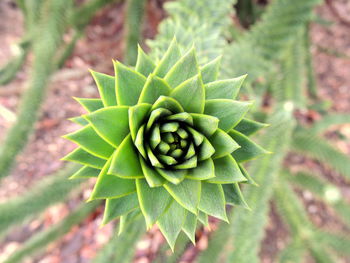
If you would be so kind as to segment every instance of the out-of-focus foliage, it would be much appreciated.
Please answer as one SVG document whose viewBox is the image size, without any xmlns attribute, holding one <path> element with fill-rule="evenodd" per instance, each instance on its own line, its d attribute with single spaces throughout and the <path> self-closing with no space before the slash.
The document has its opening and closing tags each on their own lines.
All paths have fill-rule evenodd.
<svg viewBox="0 0 350 263">
<path fill-rule="evenodd" d="M 287 154 L 292 152 L 318 161 L 340 174 L 343 180 L 349 181 L 349 157 L 342 153 L 324 138 L 323 134 L 329 127 L 350 122 L 347 114 L 341 115 L 330 113 L 310 127 L 303 127 L 291 114 L 292 109 L 307 109 L 313 107 L 312 103 L 317 97 L 317 86 L 313 74 L 309 35 L 309 26 L 313 19 L 313 8 L 322 1 L 316 0 L 273 0 L 263 9 L 254 9 L 255 1 L 239 1 L 237 12 L 239 17 L 248 29 L 243 31 L 232 23 L 230 15 L 234 14 L 233 0 L 178 0 L 164 4 L 169 16 L 160 24 L 159 33 L 154 40 L 148 42 L 154 59 L 160 58 L 175 34 L 182 49 L 187 50 L 193 43 L 199 51 L 203 63 L 224 54 L 221 69 L 222 77 L 248 74 L 247 82 L 243 87 L 246 97 L 256 100 L 257 105 L 251 115 L 262 121 L 267 121 L 272 124 L 263 135 L 255 135 L 261 143 L 275 153 L 245 167 L 253 176 L 243 191 L 247 198 L 246 207 L 251 207 L 252 213 L 241 207 L 233 207 L 230 217 L 231 224 L 220 224 L 218 229 L 210 235 L 208 249 L 198 254 L 197 262 L 259 262 L 259 253 L 269 210 L 269 201 L 273 202 L 289 231 L 288 243 L 278 256 L 275 262 L 304 262 L 308 254 L 316 262 L 339 262 L 339 256 L 349 257 L 350 238 L 341 233 L 317 228 L 310 220 L 303 204 L 294 189 L 309 191 L 320 201 L 332 209 L 346 227 L 350 226 L 350 216 L 349 205 L 343 196 L 342 191 L 337 185 L 325 179 L 323 175 L 308 171 L 294 174 L 282 165 Z M 0 83 L 8 83 L 21 67 L 28 53 L 33 51 L 34 57 L 30 86 L 18 114 L 18 120 L 1 148 L 0 157 L 0 177 L 6 176 L 15 157 L 23 147 L 28 134 L 32 129 L 47 83 L 48 76 L 61 65 L 69 53 L 63 50 L 71 50 L 94 13 L 110 1 L 91 0 L 77 9 L 70 1 L 24 1 L 18 0 L 26 21 L 26 32 L 19 46 L 19 53 L 0 72 Z M 59 191 L 74 189 L 71 182 L 65 182 L 61 175 L 44 185 L 35 187 L 22 197 L 0 204 L 7 212 L 9 219 L 0 221 L 0 231 L 31 219 L 53 203 L 64 201 L 65 195 L 59 196 Z M 130 262 L 135 245 L 144 231 L 130 224 L 131 233 L 127 236 L 114 236 L 97 257 L 94 262 L 121 262 L 126 259 Z M 47 239 L 51 241 L 60 237 L 54 230 L 79 223 L 81 218 L 54 226 L 52 230 L 33 236 L 13 256 L 27 254 L 37 252 L 36 245 Z M 155 262 L 177 262 L 188 243 L 180 239 L 173 256 L 168 257 L 164 247 Z M 135 53 L 135 39 L 140 39 L 140 24 L 129 20 L 131 48 L 130 63 Z M 47 203 L 38 202 L 33 210 L 27 209 L 28 197 L 46 197 L 51 191 L 52 196 Z M 69 44 L 62 45 L 62 34 L 69 27 L 74 28 L 76 35 Z M 260 107 L 267 95 L 271 100 L 269 117 Z M 42 54 L 39 46 L 43 44 L 52 43 Z M 35 28 L 40 27 L 44 33 L 35 37 Z M 28 106 L 31 96 L 36 96 L 35 104 Z M 20 210 L 19 218 L 11 217 L 16 209 Z M 61 187 L 55 192 L 54 184 L 56 180 Z M 254 15 L 252 19 L 246 20 L 244 14 Z M 47 62 L 48 67 L 43 68 L 39 61 Z M 48 56 L 58 58 L 48 61 Z M 62 171 L 67 177 L 68 172 Z"/>
</svg>

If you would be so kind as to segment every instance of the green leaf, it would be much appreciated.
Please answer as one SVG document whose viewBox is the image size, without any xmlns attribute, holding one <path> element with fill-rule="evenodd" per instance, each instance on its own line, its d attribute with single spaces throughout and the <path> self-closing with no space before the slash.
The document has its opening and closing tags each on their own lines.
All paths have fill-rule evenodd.
<svg viewBox="0 0 350 263">
<path fill-rule="evenodd" d="M 107 199 L 106 202 L 103 219 L 102 225 L 104 225 L 117 218 L 123 215 L 128 213 L 138 207 L 138 198 L 136 193 L 134 193 L 120 198 L 112 199 Z"/>
<path fill-rule="evenodd" d="M 100 158 L 107 159 L 111 156 L 115 149 L 98 135 L 92 127 L 93 126 L 90 125 L 86 126 L 81 129 L 67 135 L 63 136 L 65 138 L 72 141 L 77 144 L 86 151 L 93 155 L 94 155 Z"/>
<path fill-rule="evenodd" d="M 118 176 L 118 177 L 134 179 L 137 178 L 142 178 L 144 177 L 141 166 L 139 160 L 138 154 L 135 148 L 130 134 L 123 141 L 119 147 L 116 151 L 112 158 L 112 161 L 108 173 Z"/>
<path fill-rule="evenodd" d="M 113 175 L 107 174 L 107 172 L 110 166 L 111 158 L 103 168 L 98 176 L 98 178 L 93 190 L 91 196 L 89 200 L 102 199 L 113 198 L 117 198 L 125 196 L 130 194 L 136 191 L 135 181 L 130 179 L 123 179 Z"/>
<path fill-rule="evenodd" d="M 240 168 L 241 172 L 246 179 L 247 179 L 246 183 L 251 184 L 257 186 L 259 186 L 255 181 L 250 175 L 247 170 L 246 170 L 242 164 L 238 164 L 239 168 Z"/>
<path fill-rule="evenodd" d="M 226 155 L 230 154 L 239 148 L 240 148 L 240 144 L 239 146 L 227 133 L 220 129 L 217 129 L 215 133 L 210 137 L 209 138 L 210 143 L 211 143 L 215 150 L 215 154 L 211 157 L 216 158 L 220 158 Z"/>
<path fill-rule="evenodd" d="M 208 137 L 210 136 L 217 130 L 219 122 L 219 119 L 215 117 L 209 115 L 201 114 L 191 113 L 192 119 L 193 117 L 193 122 L 195 129 L 202 133 L 206 136 Z"/>
<path fill-rule="evenodd" d="M 184 162 L 173 166 L 175 170 L 176 169 L 186 169 L 186 170 L 197 167 L 197 156 L 194 156 L 189 159 L 185 161 Z"/>
<path fill-rule="evenodd" d="M 259 130 L 270 125 L 262 123 L 253 120 L 247 119 L 245 119 L 245 118 L 241 120 L 234 129 L 247 136 L 249 136 L 253 134 Z"/>
<path fill-rule="evenodd" d="M 269 153 L 264 149 L 252 141 L 246 136 L 234 130 L 232 130 L 228 133 L 241 147 L 232 153 L 232 155 L 238 163 L 247 161 L 258 157 L 264 154 L 265 154 Z"/>
<path fill-rule="evenodd" d="M 137 209 L 133 210 L 126 215 L 122 215 L 120 218 L 119 228 L 118 235 L 120 235 L 130 227 L 132 227 L 132 226 L 135 221 L 136 220 L 140 218 L 142 214 L 140 210 L 141 209 Z"/>
<path fill-rule="evenodd" d="M 204 212 L 210 215 L 225 221 L 228 222 L 227 216 L 226 215 L 225 202 L 225 198 L 223 189 L 221 185 L 202 182 L 202 190 L 200 202 L 198 208 Z"/>
<path fill-rule="evenodd" d="M 136 65 L 135 70 L 140 73 L 144 75 L 146 77 L 154 70 L 155 66 L 153 62 L 149 56 L 145 53 L 139 45 L 138 46 L 138 53 Z"/>
<path fill-rule="evenodd" d="M 181 113 L 174 114 L 169 116 L 165 118 L 165 120 L 172 121 L 177 121 L 184 122 L 190 125 L 193 125 L 193 119 L 191 115 L 189 113 L 185 112 L 181 112 Z M 178 133 L 180 137 L 184 139 L 188 137 L 181 137 L 181 135 L 182 134 Z M 184 131 L 183 128 L 182 131 Z"/>
<path fill-rule="evenodd" d="M 158 223 L 158 225 L 161 231 L 168 242 L 172 250 L 174 250 L 175 243 L 177 238 L 184 224 L 186 216 L 186 210 L 176 202 L 172 202 L 170 206 L 163 215 L 159 218 Z"/>
<path fill-rule="evenodd" d="M 78 117 L 74 117 L 67 119 L 79 125 L 84 126 L 90 124 L 81 116 L 76 116 Z"/>
<path fill-rule="evenodd" d="M 137 148 L 139 152 L 143 157 L 143 158 L 147 159 L 147 154 L 144 143 L 144 135 L 145 125 L 142 125 L 138 131 L 138 132 L 136 136 L 135 142 L 134 144 L 136 148 Z"/>
<path fill-rule="evenodd" d="M 237 205 L 245 207 L 245 208 L 250 210 L 250 209 L 244 198 L 244 197 L 241 191 L 238 183 L 235 183 L 231 184 L 227 184 L 223 185 L 223 187 L 225 195 L 226 203 L 232 205 Z"/>
<path fill-rule="evenodd" d="M 244 75 L 239 77 L 231 79 L 220 80 L 208 83 L 205 85 L 206 99 L 235 99 L 237 96 L 239 92 L 241 86 L 247 75 Z"/>
<path fill-rule="evenodd" d="M 195 235 L 197 223 L 197 218 L 194 214 L 190 213 L 187 213 L 187 214 L 184 225 L 183 225 L 182 229 L 186 235 L 187 235 L 194 245 L 195 243 Z"/>
<path fill-rule="evenodd" d="M 214 165 L 213 160 L 209 158 L 203 161 L 199 162 L 196 168 L 190 169 L 189 168 L 188 173 L 186 176 L 186 178 L 196 180 L 206 180 L 215 177 L 214 169 Z"/>
<path fill-rule="evenodd" d="M 156 120 L 160 119 L 159 118 L 171 115 L 171 112 L 168 110 L 163 108 L 159 108 L 152 111 L 147 123 L 146 127 L 146 131 L 148 132 Z"/>
<path fill-rule="evenodd" d="M 198 153 L 198 160 L 201 161 L 205 160 L 213 156 L 215 152 L 215 149 L 208 139 L 204 137 L 203 143 L 199 146 Z"/>
<path fill-rule="evenodd" d="M 163 78 L 173 66 L 181 57 L 181 53 L 178 45 L 175 39 L 173 39 L 173 40 L 170 44 L 168 49 L 157 66 L 154 71 L 155 74 L 160 77 Z"/>
<path fill-rule="evenodd" d="M 240 122 L 244 116 L 248 111 L 253 103 L 247 102 L 241 102 L 228 99 L 212 99 L 206 101 L 205 108 L 205 114 L 217 117 L 220 121 L 219 122 L 219 128 L 227 132 Z"/>
<path fill-rule="evenodd" d="M 204 136 L 200 133 L 194 129 L 190 127 L 187 127 L 188 132 L 189 131 L 193 138 L 193 140 L 196 146 L 198 146 L 203 142 L 204 138 Z"/>
<path fill-rule="evenodd" d="M 153 74 L 150 74 L 147 79 L 144 87 L 139 98 L 138 104 L 139 103 L 148 103 L 153 104 L 161 95 L 166 96 L 170 94 L 171 89 L 167 83 L 162 79 L 158 77 Z"/>
<path fill-rule="evenodd" d="M 117 104 L 115 89 L 115 78 L 111 76 L 97 72 L 90 70 L 91 73 L 96 83 L 101 98 L 104 106 L 106 107 L 111 106 L 116 106 Z"/>
<path fill-rule="evenodd" d="M 99 136 L 109 143 L 115 147 L 118 147 L 123 140 L 129 132 L 129 128 L 128 113 L 129 107 L 125 106 L 113 106 L 111 107 L 107 107 L 83 116 L 91 125 Z"/>
<path fill-rule="evenodd" d="M 199 73 L 199 70 L 195 53 L 195 49 L 193 48 L 187 53 L 179 60 L 177 62 L 166 75 L 165 77 L 165 81 L 169 84 L 171 88 L 175 88 L 183 82 L 193 77 Z"/>
<path fill-rule="evenodd" d="M 141 210 L 146 220 L 147 228 L 150 228 L 158 219 L 163 213 L 169 205 L 172 200 L 173 200 L 167 191 L 163 187 L 159 187 L 151 188 L 148 184 L 145 179 L 136 179 L 136 183 L 138 198 Z"/>
<path fill-rule="evenodd" d="M 88 178 L 93 177 L 97 177 L 101 170 L 93 168 L 88 166 L 84 166 L 76 172 L 71 176 L 70 175 L 69 179 Z"/>
<path fill-rule="evenodd" d="M 164 187 L 179 204 L 194 214 L 197 214 L 198 212 L 197 208 L 198 206 L 201 194 L 201 182 L 196 180 L 193 180 L 187 179 L 177 185 L 170 183 L 165 184 Z"/>
<path fill-rule="evenodd" d="M 84 150 L 82 148 L 78 147 L 70 153 L 61 159 L 61 160 L 74 162 L 94 168 L 101 169 L 102 169 L 106 162 L 106 160 L 104 159 L 99 158 L 93 155 L 92 155 Z"/>
<path fill-rule="evenodd" d="M 180 104 L 173 98 L 165 96 L 160 96 L 157 101 L 153 104 L 152 109 L 153 110 L 160 108 L 164 108 L 174 113 L 179 113 L 184 112 L 184 110 Z"/>
<path fill-rule="evenodd" d="M 214 159 L 215 173 L 215 177 L 211 179 L 207 180 L 207 182 L 221 184 L 226 184 L 238 182 L 246 181 L 246 179 L 241 172 L 238 166 L 238 165 L 234 159 L 231 155 L 227 155 L 223 157 L 218 159 Z"/>
<path fill-rule="evenodd" d="M 141 125 L 145 123 L 149 114 L 151 106 L 152 105 L 146 104 L 139 104 L 129 108 L 129 126 L 131 135 L 133 140 L 135 141 L 137 133 L 141 126 Z"/>
<path fill-rule="evenodd" d="M 207 214 L 201 211 L 199 211 L 198 215 L 198 219 L 204 226 L 209 227 L 209 223 L 208 216 Z"/>
<path fill-rule="evenodd" d="M 220 68 L 221 58 L 221 56 L 220 56 L 215 59 L 209 62 L 202 67 L 201 68 L 201 72 L 203 80 L 203 84 L 204 82 L 205 84 L 217 80 Z"/>
<path fill-rule="evenodd" d="M 158 187 L 163 185 L 165 180 L 154 168 L 148 165 L 144 159 L 140 156 L 139 157 L 139 158 L 144 176 L 147 182 L 150 187 Z"/>
<path fill-rule="evenodd" d="M 101 108 L 103 108 L 103 103 L 101 99 L 91 98 L 93 99 L 85 98 L 81 98 L 73 97 L 77 102 L 83 106 L 83 108 L 89 112 L 92 112 L 97 110 Z"/>
<path fill-rule="evenodd" d="M 155 149 L 160 142 L 161 142 L 161 138 L 160 133 L 159 123 L 156 123 L 150 133 L 149 139 L 149 143 L 150 143 L 152 149 Z"/>
<path fill-rule="evenodd" d="M 205 101 L 205 90 L 200 75 L 196 75 L 196 76 L 183 82 L 178 86 L 171 92 L 170 96 L 176 99 L 182 106 L 186 112 L 197 113 L 203 113 L 204 109 Z"/>
<path fill-rule="evenodd" d="M 156 168 L 157 172 L 168 181 L 174 184 L 178 184 L 183 181 L 186 175 L 187 171 L 185 170 L 171 170 Z"/>
<path fill-rule="evenodd" d="M 144 76 L 130 68 L 120 63 L 115 61 L 114 63 L 116 84 L 116 94 L 118 105 L 127 105 L 132 106 L 137 104 L 140 95 L 146 80 Z"/>
</svg>

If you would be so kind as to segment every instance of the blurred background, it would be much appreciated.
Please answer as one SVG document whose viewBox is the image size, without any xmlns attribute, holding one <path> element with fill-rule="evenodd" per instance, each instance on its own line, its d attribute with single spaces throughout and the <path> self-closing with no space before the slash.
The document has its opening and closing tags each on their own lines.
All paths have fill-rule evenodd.
<svg viewBox="0 0 350 263">
<path fill-rule="evenodd" d="M 350 157 L 350 2 L 346 0 L 297 1 L 265 0 L 216 1 L 204 12 L 207 1 L 123 0 L 17 0 L 1 0 L 0 5 L 0 250 L 0 262 L 80 263 L 101 262 L 238 262 L 350 262 Z M 193 245 L 181 238 L 177 252 L 172 254 L 159 230 L 154 228 L 147 233 L 138 226 L 131 226 L 128 233 L 119 237 L 115 233 L 118 223 L 111 223 L 101 228 L 103 204 L 85 204 L 93 184 L 89 180 L 74 182 L 66 180 L 76 167 L 67 165 L 59 159 L 76 147 L 60 136 L 77 129 L 77 125 L 66 119 L 85 113 L 72 97 L 98 97 L 97 90 L 88 69 L 113 75 L 113 58 L 134 66 L 138 43 L 155 58 L 164 50 L 163 46 L 176 33 L 180 44 L 194 42 L 209 53 L 208 58 L 223 54 L 223 76 L 233 77 L 246 73 L 250 76 L 243 90 L 243 99 L 254 99 L 257 103 L 254 115 L 257 120 L 268 121 L 278 103 L 293 101 L 295 106 L 293 132 L 284 135 L 293 139 L 281 153 L 278 148 L 268 162 L 279 163 L 279 167 L 268 167 L 264 174 L 277 174 L 266 183 L 257 181 L 260 187 L 247 185 L 257 196 L 247 193 L 247 201 L 253 212 L 239 208 L 230 225 L 222 226 L 216 219 L 210 219 L 211 228 L 199 227 L 196 235 L 197 245 Z M 261 212 L 254 214 L 254 201 L 264 195 Z M 181 6 L 194 13 L 193 17 L 186 15 L 181 19 Z M 257 254 L 258 260 L 240 259 L 250 253 Z M 200 24 L 209 23 L 200 33 L 195 33 Z M 252 226 L 252 233 L 238 231 Z M 234 233 L 248 241 L 243 245 Z M 166 9 L 167 2 L 180 2 Z M 201 12 L 212 14 L 206 21 Z M 272 189 L 264 193 L 264 184 Z M 183 33 L 178 26 L 190 30 Z M 222 2 L 228 2 L 219 11 Z M 284 177 L 281 183 L 277 177 Z M 237 252 L 241 243 L 243 248 Z"/>
</svg>

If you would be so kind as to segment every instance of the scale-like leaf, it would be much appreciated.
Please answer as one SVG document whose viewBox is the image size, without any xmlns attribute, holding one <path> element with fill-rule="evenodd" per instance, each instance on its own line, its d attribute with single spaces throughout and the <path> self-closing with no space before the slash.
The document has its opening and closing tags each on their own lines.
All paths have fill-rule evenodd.
<svg viewBox="0 0 350 263">
<path fill-rule="evenodd" d="M 75 173 L 71 176 L 70 175 L 69 179 L 88 178 L 93 177 L 97 177 L 99 175 L 100 171 L 101 170 L 97 169 L 87 166 L 84 166 Z"/>
<path fill-rule="evenodd" d="M 101 108 L 103 108 L 103 103 L 101 99 L 91 98 L 81 98 L 73 97 L 77 102 L 83 106 L 83 108 L 89 112 L 92 112 Z"/>
<path fill-rule="evenodd" d="M 256 121 L 244 118 L 237 124 L 234 129 L 243 134 L 247 136 L 249 136 L 253 134 L 263 128 L 268 126 L 268 124 L 261 123 Z"/>
<path fill-rule="evenodd" d="M 144 52 L 140 46 L 138 46 L 138 53 L 136 65 L 135 70 L 140 73 L 144 75 L 146 77 L 154 70 L 155 66 L 153 62 L 149 56 Z"/>
<path fill-rule="evenodd" d="M 111 106 L 116 106 L 117 104 L 115 88 L 115 78 L 111 76 L 97 72 L 90 70 L 92 71 L 90 71 L 96 83 L 101 98 L 104 106 L 106 107 Z"/>
<path fill-rule="evenodd" d="M 219 119 L 215 117 L 209 115 L 201 114 L 191 113 L 191 115 L 193 119 L 193 123 L 195 128 L 206 136 L 208 137 L 210 136 L 217 130 L 219 122 Z"/>
<path fill-rule="evenodd" d="M 184 180 L 187 173 L 187 171 L 185 170 L 171 170 L 156 168 L 157 172 L 167 180 L 172 183 L 174 184 L 178 184 Z"/>
<path fill-rule="evenodd" d="M 221 60 L 221 56 L 220 56 L 215 59 L 209 62 L 202 67 L 201 66 L 201 70 L 203 81 L 204 84 L 217 80 L 219 73 L 220 66 Z"/>
<path fill-rule="evenodd" d="M 241 172 L 238 166 L 238 165 L 234 159 L 231 155 L 227 155 L 225 156 L 214 160 L 215 172 L 215 177 L 211 179 L 207 180 L 207 182 L 221 184 L 227 184 L 239 182 L 246 181 L 246 179 Z"/>
<path fill-rule="evenodd" d="M 184 225 L 183 225 L 182 229 L 184 232 L 189 238 L 192 242 L 194 245 L 195 243 L 195 235 L 197 223 L 197 217 L 193 214 L 191 213 L 187 213 Z"/>
<path fill-rule="evenodd" d="M 135 141 L 136 137 L 137 134 L 140 128 L 145 122 L 148 116 L 151 106 L 152 105 L 148 104 L 142 103 L 144 104 L 139 104 L 129 108 L 129 126 L 132 139 Z"/>
<path fill-rule="evenodd" d="M 243 82 L 245 79 L 247 75 L 244 75 L 239 77 L 231 79 L 221 80 L 216 81 L 205 84 L 206 99 L 235 99 L 237 96 L 241 87 Z"/>
<path fill-rule="evenodd" d="M 167 83 L 162 79 L 153 74 L 150 74 L 147 79 L 144 87 L 139 98 L 139 99 L 138 103 L 148 103 L 152 104 L 161 96 L 168 96 L 171 90 L 171 89 Z"/>
<path fill-rule="evenodd" d="M 213 158 L 220 158 L 233 152 L 239 148 L 241 147 L 237 143 L 232 139 L 233 138 L 220 129 L 217 129 L 215 133 L 209 138 L 209 140 L 211 144 L 214 148 L 215 149 L 215 153 L 213 154 Z"/>
<path fill-rule="evenodd" d="M 164 184 L 165 179 L 152 167 L 148 165 L 146 161 L 140 156 L 139 157 L 139 158 L 143 173 L 146 180 L 150 187 L 158 187 Z"/>
<path fill-rule="evenodd" d="M 98 169 L 102 169 L 104 166 L 107 160 L 99 158 L 91 154 L 79 147 L 78 147 L 70 153 L 61 159 L 62 160 L 75 162 L 84 165 L 94 168 Z"/>
<path fill-rule="evenodd" d="M 160 96 L 157 101 L 153 104 L 152 109 L 153 110 L 160 108 L 164 108 L 174 113 L 179 113 L 184 112 L 184 110 L 180 104 L 173 98 L 165 96 Z"/>
<path fill-rule="evenodd" d="M 209 159 L 199 162 L 198 163 L 197 167 L 189 170 L 187 175 L 185 177 L 193 180 L 206 180 L 215 177 L 214 169 L 214 165 L 213 160 L 209 158 Z"/>
</svg>

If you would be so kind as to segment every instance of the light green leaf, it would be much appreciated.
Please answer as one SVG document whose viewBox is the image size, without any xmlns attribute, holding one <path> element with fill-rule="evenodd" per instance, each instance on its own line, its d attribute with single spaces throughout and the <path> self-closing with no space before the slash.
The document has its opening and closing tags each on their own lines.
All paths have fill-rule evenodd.
<svg viewBox="0 0 350 263">
<path fill-rule="evenodd" d="M 210 144 L 214 147 L 215 151 L 214 155 L 211 157 L 216 158 L 220 158 L 231 153 L 241 147 L 237 144 L 227 133 L 220 129 L 217 129 L 215 133 L 210 137 L 209 138 Z"/>
<path fill-rule="evenodd" d="M 102 169 L 106 162 L 106 160 L 104 159 L 99 158 L 93 155 L 92 155 L 84 150 L 82 148 L 78 147 L 60 160 L 69 161 L 71 161 L 94 168 L 98 169 Z"/>
<path fill-rule="evenodd" d="M 166 52 L 162 58 L 158 65 L 154 71 L 155 74 L 160 77 L 163 78 L 173 66 L 181 57 L 181 53 L 178 45 L 176 41 L 176 39 L 173 39 L 169 46 L 168 50 Z"/>
<path fill-rule="evenodd" d="M 115 78 L 111 76 L 97 72 L 90 70 L 91 73 L 96 83 L 101 98 L 104 106 L 106 107 L 111 106 L 116 106 L 117 104 L 115 89 Z"/>
<path fill-rule="evenodd" d="M 184 110 L 180 104 L 173 98 L 165 96 L 160 96 L 157 101 L 153 104 L 152 109 L 153 110 L 160 108 L 164 108 L 174 113 L 179 113 L 184 112 Z"/>
<path fill-rule="evenodd" d="M 227 216 L 226 215 L 225 202 L 225 198 L 223 189 L 221 185 L 202 182 L 202 190 L 200 202 L 198 208 L 204 212 L 210 215 L 218 218 L 227 222 L 228 222 Z"/>
<path fill-rule="evenodd" d="M 215 173 L 215 177 L 211 179 L 210 179 L 206 181 L 212 183 L 225 184 L 246 181 L 246 179 L 241 172 L 238 166 L 238 165 L 234 159 L 231 155 L 227 155 L 223 157 L 218 159 L 214 159 Z"/>
<path fill-rule="evenodd" d="M 107 199 L 106 202 L 103 219 L 102 225 L 104 225 L 117 218 L 123 215 L 128 213 L 138 207 L 138 198 L 136 193 L 135 193 L 122 197 L 114 199 Z"/>
<path fill-rule="evenodd" d="M 77 144 L 86 151 L 95 156 L 100 157 L 98 158 L 108 159 L 114 151 L 116 149 L 113 147 L 100 137 L 92 127 L 93 126 L 89 125 L 87 126 L 86 126 L 81 129 L 69 134 L 68 134 L 62 137 L 72 141 Z"/>
<path fill-rule="evenodd" d="M 127 105 L 132 106 L 137 104 L 140 95 L 146 80 L 144 76 L 130 68 L 120 63 L 115 61 L 114 63 L 116 84 L 116 94 L 118 105 Z"/>
<path fill-rule="evenodd" d="M 130 194 L 136 191 L 135 180 L 127 179 L 123 179 L 113 175 L 107 174 L 107 172 L 110 166 L 111 158 L 103 168 L 98 176 L 98 178 L 93 190 L 91 196 L 89 200 L 102 199 L 113 198 L 117 198 L 125 196 Z"/>
<path fill-rule="evenodd" d="M 190 127 L 187 127 L 188 130 L 191 134 L 193 138 L 193 140 L 196 146 L 199 146 L 203 141 L 205 137 L 200 133 L 194 129 Z"/>
<path fill-rule="evenodd" d="M 165 77 L 165 81 L 169 84 L 171 88 L 175 88 L 183 82 L 193 77 L 199 73 L 199 70 L 195 53 L 195 49 L 193 48 L 187 53 L 179 60 L 177 62 L 166 75 Z"/>
<path fill-rule="evenodd" d="M 201 114 L 191 113 L 192 119 L 193 117 L 193 122 L 195 129 L 202 133 L 206 136 L 208 137 L 210 136 L 217 130 L 219 122 L 219 119 L 215 117 L 209 115 Z"/>
<path fill-rule="evenodd" d="M 101 99 L 91 98 L 81 98 L 73 97 L 77 102 L 83 106 L 83 108 L 89 112 L 92 112 L 97 110 L 101 108 L 103 108 L 103 103 Z"/>
<path fill-rule="evenodd" d="M 181 112 L 181 113 L 174 114 L 169 116 L 165 118 L 165 120 L 174 121 L 179 121 L 184 122 L 190 125 L 193 125 L 193 119 L 191 115 L 189 113 L 185 112 Z M 182 136 L 179 133 L 180 137 Z"/>
<path fill-rule="evenodd" d="M 187 178 L 195 180 L 206 180 L 215 177 L 214 169 L 214 165 L 213 160 L 209 158 L 209 159 L 199 162 L 198 163 L 197 167 L 192 169 L 189 169 L 187 174 L 186 177 Z"/>
<path fill-rule="evenodd" d="M 205 108 L 205 114 L 217 117 L 220 121 L 219 122 L 219 128 L 227 132 L 240 122 L 251 106 L 253 104 L 249 102 L 241 102 L 233 100 L 227 99 L 212 99 L 206 101 Z"/>
<path fill-rule="evenodd" d="M 99 136 L 103 138 L 107 142 L 117 148 L 129 132 L 128 109 L 130 108 L 126 106 L 113 106 L 111 107 L 107 107 L 83 116 L 91 125 Z"/>
<path fill-rule="evenodd" d="M 184 225 L 183 225 L 182 229 L 184 232 L 189 238 L 192 242 L 194 245 L 195 243 L 195 235 L 197 223 L 197 216 L 191 213 L 187 213 L 187 214 Z"/>
<path fill-rule="evenodd" d="M 147 182 L 150 187 L 157 187 L 163 185 L 165 180 L 154 168 L 155 167 L 150 167 L 146 162 L 140 155 L 139 158 L 141 165 L 143 173 Z"/>
<path fill-rule="evenodd" d="M 234 130 L 231 130 L 228 134 L 242 147 L 231 153 L 234 158 L 238 163 L 247 161 L 258 157 L 269 152 L 264 149 L 252 141 L 246 136 Z"/>
<path fill-rule="evenodd" d="M 138 131 L 136 137 L 134 144 L 136 148 L 137 148 L 139 152 L 143 157 L 143 158 L 147 159 L 147 154 L 144 143 L 144 135 L 145 125 L 142 125 Z"/>
<path fill-rule="evenodd" d="M 135 70 L 140 73 L 144 75 L 146 77 L 154 70 L 155 66 L 153 62 L 149 56 L 145 53 L 139 45 L 138 46 L 138 53 L 136 65 Z"/>
<path fill-rule="evenodd" d="M 178 86 L 171 92 L 170 96 L 176 99 L 182 106 L 186 112 L 195 113 L 203 113 L 204 109 L 205 101 L 205 90 L 200 75 L 196 75 L 196 76 L 187 80 L 183 82 Z"/>
<path fill-rule="evenodd" d="M 71 176 L 70 175 L 69 179 L 75 179 L 86 178 L 97 177 L 99 175 L 100 171 L 99 169 L 93 168 L 88 166 L 84 166 L 76 172 Z"/>
<path fill-rule="evenodd" d="M 139 103 L 148 103 L 153 104 L 161 95 L 166 96 L 170 94 L 171 89 L 167 83 L 162 79 L 158 77 L 153 74 L 150 74 L 147 79 L 144 87 L 139 98 L 138 104 Z"/>
<path fill-rule="evenodd" d="M 133 140 L 135 141 L 137 133 L 141 126 L 141 125 L 145 123 L 149 114 L 151 106 L 150 104 L 144 104 L 146 103 L 142 104 L 139 104 L 129 108 L 129 126 L 131 135 Z"/>
<path fill-rule="evenodd" d="M 217 80 L 220 68 L 221 58 L 221 56 L 220 56 L 215 59 L 209 62 L 202 67 L 201 68 L 201 72 L 203 80 L 203 83 L 207 83 L 212 82 Z"/>
<path fill-rule="evenodd" d="M 208 139 L 204 137 L 203 143 L 199 146 L 198 153 L 198 160 L 201 161 L 205 160 L 211 157 L 212 157 L 215 152 L 215 149 Z"/>
<path fill-rule="evenodd" d="M 142 178 L 144 177 L 140 163 L 137 151 L 134 146 L 133 142 L 129 134 L 123 141 L 113 156 L 110 168 L 109 167 L 108 173 L 124 178 L 131 178 L 133 179 L 138 178 Z"/>
<path fill-rule="evenodd" d="M 171 112 L 168 110 L 164 108 L 160 108 L 153 110 L 151 113 L 146 126 L 147 133 L 152 126 L 155 121 L 162 117 L 168 116 L 171 115 Z"/>
<path fill-rule="evenodd" d="M 76 116 L 78 117 L 74 117 L 67 119 L 79 125 L 84 126 L 90 124 L 81 116 Z"/>
<path fill-rule="evenodd" d="M 186 175 L 187 171 L 185 170 L 170 170 L 158 168 L 156 168 L 157 172 L 168 181 L 174 184 L 178 184 L 183 181 Z"/>
<path fill-rule="evenodd" d="M 151 188 L 148 184 L 145 179 L 136 179 L 136 183 L 138 198 L 141 210 L 146 220 L 147 228 L 150 228 L 158 219 L 163 213 L 169 205 L 172 200 L 173 200 L 167 191 L 163 187 L 159 187 Z"/>
<path fill-rule="evenodd" d="M 241 86 L 247 75 L 244 75 L 239 77 L 231 79 L 220 80 L 208 83 L 205 85 L 206 99 L 235 99 L 237 96 L 239 92 Z"/>
<path fill-rule="evenodd" d="M 240 168 L 241 172 L 246 179 L 247 179 L 246 183 L 251 184 L 257 186 L 259 186 L 255 181 L 249 174 L 247 170 L 246 170 L 242 164 L 238 164 L 239 168 Z"/>
<path fill-rule="evenodd" d="M 254 133 L 263 128 L 269 126 L 268 124 L 261 123 L 256 121 L 244 118 L 237 124 L 234 129 L 247 136 L 254 134 Z"/>
<path fill-rule="evenodd" d="M 155 149 L 160 142 L 161 142 L 161 138 L 160 133 L 159 123 L 156 123 L 150 133 L 149 140 L 150 145 L 152 149 Z"/>
<path fill-rule="evenodd" d="M 173 166 L 175 170 L 176 169 L 186 169 L 186 170 L 197 167 L 197 156 L 194 156 L 189 159 L 185 161 L 184 162 Z"/>
<path fill-rule="evenodd" d="M 178 236 L 184 224 L 186 216 L 186 210 L 180 205 L 176 202 L 172 202 L 170 206 L 163 215 L 159 218 L 158 223 L 158 225 L 161 231 L 168 242 L 172 250 L 174 250 L 175 243 Z"/>
<path fill-rule="evenodd" d="M 199 211 L 198 215 L 198 219 L 204 226 L 209 227 L 210 227 L 209 224 L 208 215 L 205 213 L 201 211 Z"/>
<path fill-rule="evenodd" d="M 194 214 L 197 214 L 198 212 L 197 208 L 198 206 L 201 194 L 201 182 L 196 180 L 193 180 L 187 179 L 177 185 L 170 183 L 165 184 L 164 187 L 178 203 L 188 210 Z"/>
</svg>

